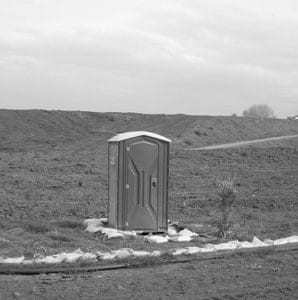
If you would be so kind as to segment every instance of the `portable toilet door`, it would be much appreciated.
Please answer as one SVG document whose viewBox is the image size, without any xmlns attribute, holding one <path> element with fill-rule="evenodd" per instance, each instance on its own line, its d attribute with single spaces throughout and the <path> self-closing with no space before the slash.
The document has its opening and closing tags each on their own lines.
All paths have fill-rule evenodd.
<svg viewBox="0 0 298 300">
<path fill-rule="evenodd" d="M 109 158 L 109 224 L 116 228 L 124 230 L 140 230 L 148 232 L 161 232 L 167 230 L 168 216 L 168 185 L 169 163 L 169 148 L 170 140 L 160 135 L 143 131 L 121 133 L 108 140 Z"/>
</svg>

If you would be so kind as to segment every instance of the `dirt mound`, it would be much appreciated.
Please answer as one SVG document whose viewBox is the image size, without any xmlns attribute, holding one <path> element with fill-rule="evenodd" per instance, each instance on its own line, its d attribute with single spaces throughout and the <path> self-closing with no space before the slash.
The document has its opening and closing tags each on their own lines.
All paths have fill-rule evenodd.
<svg viewBox="0 0 298 300">
<path fill-rule="evenodd" d="M 99 143 L 106 143 L 106 140 L 120 131 L 124 131 L 145 130 L 155 132 L 170 137 L 173 141 L 173 146 L 203 146 L 213 144 L 270 137 L 298 133 L 298 122 L 294 120 L 286 120 L 274 119 L 258 120 L 253 118 L 212 116 L 168 115 L 150 115 L 130 113 L 103 113 L 72 111 L 19 110 L 0 110 L 0 128 L 1 150 L 18 151 L 27 150 L 33 147 L 49 146 L 50 145 L 54 146 L 58 143 L 69 143 L 95 137 Z"/>
</svg>

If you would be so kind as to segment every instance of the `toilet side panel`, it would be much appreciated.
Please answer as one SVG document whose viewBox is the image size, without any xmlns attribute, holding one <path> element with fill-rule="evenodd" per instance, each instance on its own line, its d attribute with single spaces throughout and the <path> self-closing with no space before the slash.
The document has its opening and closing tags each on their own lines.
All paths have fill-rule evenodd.
<svg viewBox="0 0 298 300">
<path fill-rule="evenodd" d="M 116 228 L 118 227 L 117 221 L 118 207 L 118 184 L 119 176 L 118 178 L 119 168 L 119 143 L 113 142 L 109 142 L 108 147 L 108 187 L 109 191 L 108 192 L 109 197 L 108 213 L 108 217 L 109 225 Z"/>
</svg>

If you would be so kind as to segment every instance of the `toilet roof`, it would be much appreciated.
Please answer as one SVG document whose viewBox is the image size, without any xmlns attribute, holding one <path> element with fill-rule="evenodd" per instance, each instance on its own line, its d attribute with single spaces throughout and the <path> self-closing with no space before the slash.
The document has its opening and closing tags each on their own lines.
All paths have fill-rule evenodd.
<svg viewBox="0 0 298 300">
<path fill-rule="evenodd" d="M 120 133 L 108 140 L 110 142 L 116 142 L 133 138 L 140 136 L 146 136 L 165 141 L 170 143 L 171 141 L 171 140 L 165 137 L 158 134 L 153 133 L 145 131 L 131 131 L 133 132 L 128 132 Z"/>
</svg>

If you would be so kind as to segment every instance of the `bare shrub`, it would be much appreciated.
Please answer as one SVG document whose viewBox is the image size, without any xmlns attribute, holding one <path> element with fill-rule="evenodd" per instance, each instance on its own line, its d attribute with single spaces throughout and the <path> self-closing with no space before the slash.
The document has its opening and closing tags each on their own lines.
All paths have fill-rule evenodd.
<svg viewBox="0 0 298 300">
<path fill-rule="evenodd" d="M 262 105 L 258 104 L 260 105 L 255 105 L 251 106 L 246 110 L 243 111 L 243 116 L 247 117 L 251 117 L 259 119 L 271 118 L 275 118 L 275 115 L 273 109 L 267 105 Z"/>
<path fill-rule="evenodd" d="M 227 180 L 223 180 L 218 183 L 218 194 L 220 197 L 219 205 L 220 214 L 220 218 L 217 225 L 218 229 L 218 232 L 221 237 L 226 238 L 229 230 L 230 229 L 232 224 L 231 225 L 230 217 L 236 197 L 236 189 L 235 189 L 232 181 Z"/>
</svg>

